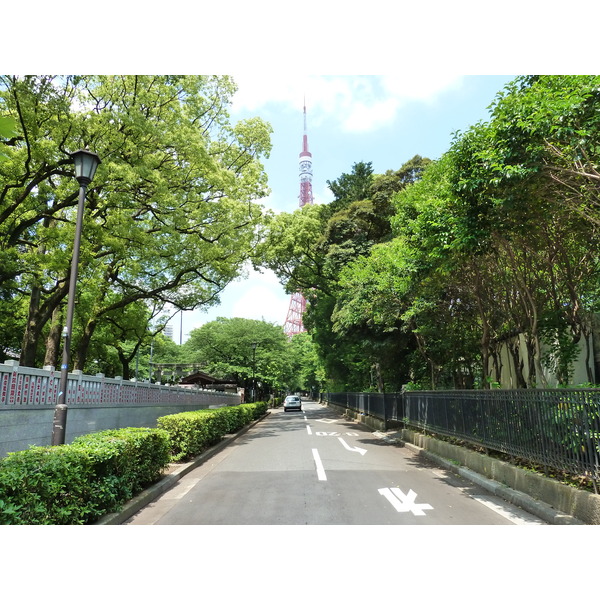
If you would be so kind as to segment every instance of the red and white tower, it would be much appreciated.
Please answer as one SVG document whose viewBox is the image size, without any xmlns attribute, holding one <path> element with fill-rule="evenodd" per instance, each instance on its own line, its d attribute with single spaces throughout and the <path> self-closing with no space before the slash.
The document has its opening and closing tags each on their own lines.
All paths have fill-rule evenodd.
<svg viewBox="0 0 600 600">
<path fill-rule="evenodd" d="M 312 155 L 308 149 L 308 143 L 306 113 L 306 105 L 304 105 L 304 130 L 302 151 L 299 155 L 300 188 L 299 205 L 301 208 L 307 204 L 313 204 L 312 179 Z M 306 331 L 302 322 L 302 317 L 306 307 L 306 300 L 300 292 L 295 292 L 291 298 L 289 307 L 284 327 L 284 333 L 289 336 L 304 332 Z"/>
</svg>

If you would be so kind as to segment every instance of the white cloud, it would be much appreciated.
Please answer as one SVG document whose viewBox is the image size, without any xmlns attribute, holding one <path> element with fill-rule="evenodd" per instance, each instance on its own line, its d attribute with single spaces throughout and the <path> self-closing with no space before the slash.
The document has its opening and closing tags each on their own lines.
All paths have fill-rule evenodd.
<svg viewBox="0 0 600 600">
<path fill-rule="evenodd" d="M 302 110 L 302 104 L 305 98 L 310 114 L 311 125 L 317 127 L 326 120 L 337 121 L 337 127 L 343 131 L 360 133 L 379 129 L 392 123 L 402 106 L 411 101 L 432 102 L 443 92 L 461 84 L 462 77 L 451 74 L 442 75 L 430 72 L 422 75 L 348 76 L 310 76 L 302 77 L 292 75 L 274 76 L 234 76 L 239 88 L 233 100 L 233 111 L 243 110 L 254 111 L 278 106 L 296 113 Z"/>
</svg>

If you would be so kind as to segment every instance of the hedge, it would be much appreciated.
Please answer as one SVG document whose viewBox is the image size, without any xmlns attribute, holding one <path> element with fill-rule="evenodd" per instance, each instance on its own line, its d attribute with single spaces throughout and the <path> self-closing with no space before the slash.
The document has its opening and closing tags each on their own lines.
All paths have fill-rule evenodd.
<svg viewBox="0 0 600 600">
<path fill-rule="evenodd" d="M 78 437 L 69 445 L 31 447 L 27 450 L 11 453 L 0 461 L 0 525 L 25 524 L 88 524 L 94 522 L 107 513 L 116 511 L 138 493 L 159 479 L 169 462 L 193 456 L 220 440 L 225 434 L 235 432 L 267 411 L 267 402 L 257 402 L 237 406 L 180 413 L 159 418 L 157 428 L 127 428 L 97 432 Z"/>
<path fill-rule="evenodd" d="M 98 432 L 76 438 L 70 445 L 31 447 L 27 450 L 11 453 L 0 461 L 0 524 L 85 524 L 94 522 L 102 515 L 119 509 L 121 505 L 147 486 L 157 480 L 170 460 L 168 436 L 164 430 L 145 428 L 126 428 Z"/>
<path fill-rule="evenodd" d="M 265 413 L 267 409 L 267 402 L 256 402 L 229 407 L 192 411 L 160 417 L 157 421 L 157 427 L 168 432 L 171 445 L 170 449 L 173 461 L 181 461 L 199 454 L 207 448 L 221 440 L 224 435 L 235 432 Z"/>
</svg>

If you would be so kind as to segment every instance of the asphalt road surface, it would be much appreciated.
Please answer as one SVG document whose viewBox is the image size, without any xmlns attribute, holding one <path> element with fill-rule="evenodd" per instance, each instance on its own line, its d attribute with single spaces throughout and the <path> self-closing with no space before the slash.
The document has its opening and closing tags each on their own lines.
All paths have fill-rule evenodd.
<svg viewBox="0 0 600 600">
<path fill-rule="evenodd" d="M 328 408 L 312 402 L 303 402 L 302 412 L 274 409 L 271 414 L 208 461 L 179 480 L 175 486 L 131 518 L 126 524 L 205 525 L 289 525 L 298 524 L 321 525 L 438 525 L 447 524 L 468 525 L 541 525 L 542 521 L 518 508 L 491 495 L 477 486 L 418 456 L 408 448 L 389 444 L 361 425 L 347 420 Z"/>
</svg>

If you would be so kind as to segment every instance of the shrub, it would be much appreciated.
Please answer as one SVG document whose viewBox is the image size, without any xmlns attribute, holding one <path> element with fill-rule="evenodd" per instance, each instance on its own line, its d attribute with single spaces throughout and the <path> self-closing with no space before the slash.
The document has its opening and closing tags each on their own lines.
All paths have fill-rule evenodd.
<svg viewBox="0 0 600 600">
<path fill-rule="evenodd" d="M 157 421 L 157 427 L 167 432 L 170 440 L 170 451 L 172 460 L 177 461 L 193 456 L 201 452 L 213 442 L 218 441 L 214 433 L 214 424 L 209 423 L 212 418 L 212 411 L 206 410 L 201 410 L 162 416 Z"/>
<path fill-rule="evenodd" d="M 237 431 L 266 412 L 267 408 L 265 401 L 215 409 L 207 409 L 174 414 L 161 417 L 157 420 L 157 427 L 163 429 L 169 434 L 171 446 L 172 459 L 177 462 L 199 454 L 207 448 L 221 440 L 224 435 Z"/>
<path fill-rule="evenodd" d="M 127 497 L 131 497 L 160 478 L 163 470 L 170 460 L 169 439 L 167 432 L 159 429 L 129 427 L 120 429 L 102 431 L 81 436 L 73 441 L 72 446 L 86 448 L 90 450 L 100 450 L 96 464 L 96 473 L 100 477 L 110 474 L 116 476 L 120 479 L 120 485 Z"/>
<path fill-rule="evenodd" d="M 131 428 L 95 433 L 78 438 L 69 445 L 33 447 L 23 451 L 11 453 L 0 461 L 0 524 L 84 524 L 93 522 L 106 513 L 116 510 L 146 485 L 157 479 L 168 462 L 168 436 L 165 432 L 153 429 Z"/>
<path fill-rule="evenodd" d="M 252 404 L 246 405 L 252 407 L 255 419 L 258 418 L 267 412 L 268 405 L 266 401 L 259 401 L 261 402 L 256 402 Z"/>
</svg>

